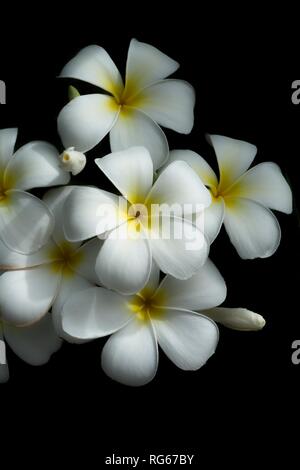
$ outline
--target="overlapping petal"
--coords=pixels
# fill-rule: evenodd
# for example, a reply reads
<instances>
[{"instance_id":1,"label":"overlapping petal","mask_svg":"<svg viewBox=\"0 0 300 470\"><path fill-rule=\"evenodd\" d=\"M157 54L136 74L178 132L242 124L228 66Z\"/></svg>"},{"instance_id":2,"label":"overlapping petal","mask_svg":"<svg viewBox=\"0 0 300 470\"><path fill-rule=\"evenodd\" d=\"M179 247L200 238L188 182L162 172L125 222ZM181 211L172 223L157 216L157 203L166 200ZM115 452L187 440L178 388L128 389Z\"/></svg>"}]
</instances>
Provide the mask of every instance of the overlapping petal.
<instances>
[{"instance_id":1,"label":"overlapping petal","mask_svg":"<svg viewBox=\"0 0 300 470\"><path fill-rule=\"evenodd\" d=\"M59 154L56 148L52 145L46 142L36 141L27 144L18 149L8 163L4 175L4 186L9 187L10 181L14 181L14 188L25 190L38 187L44 187L67 184L70 179L69 173L64 171L60 165Z\"/></svg>"},{"instance_id":2,"label":"overlapping petal","mask_svg":"<svg viewBox=\"0 0 300 470\"><path fill-rule=\"evenodd\" d=\"M0 269L7 270L21 269L23 268L36 266L47 263L51 262L55 259L53 257L51 260L49 255L55 253L56 246L54 242L50 239L48 243L35 253L26 255L10 250L5 244L0 241Z\"/></svg>"},{"instance_id":3,"label":"overlapping petal","mask_svg":"<svg viewBox=\"0 0 300 470\"><path fill-rule=\"evenodd\" d=\"M149 232L149 241L153 257L157 264L164 273L169 274L179 279L187 279L196 273L205 262L207 258L209 250L208 244L202 232L194 225L190 221L174 217L170 218L163 217L155 223L152 218L152 226Z\"/></svg>"},{"instance_id":4,"label":"overlapping petal","mask_svg":"<svg viewBox=\"0 0 300 470\"><path fill-rule=\"evenodd\" d=\"M175 161L183 161L190 165L192 168L198 175L202 181L206 186L217 188L218 184L218 180L215 173L205 159L196 153L190 150L171 150L166 165L168 165Z\"/></svg>"},{"instance_id":5,"label":"overlapping petal","mask_svg":"<svg viewBox=\"0 0 300 470\"><path fill-rule=\"evenodd\" d=\"M227 291L225 281L216 267L209 258L204 265L198 271L194 276L187 280L178 280L171 276L166 276L163 280L156 294L160 298L164 298L164 304L169 307L180 308L191 310L202 310L218 306L225 300Z\"/></svg>"},{"instance_id":6,"label":"overlapping petal","mask_svg":"<svg viewBox=\"0 0 300 470\"><path fill-rule=\"evenodd\" d=\"M224 199L221 197L216 198L212 197L212 201L211 205L204 210L204 212L199 214L199 217L203 216L203 229L205 234L208 238L211 244L215 240L219 233L223 223L225 214L225 206Z\"/></svg>"},{"instance_id":7,"label":"overlapping petal","mask_svg":"<svg viewBox=\"0 0 300 470\"><path fill-rule=\"evenodd\" d=\"M122 108L117 121L110 132L110 144L112 152L116 152L127 149L134 146L142 146L148 149L152 158L154 169L156 169L163 165L167 158L169 149L167 140L165 134L157 124L153 120L140 110L132 108L126 106Z\"/></svg>"},{"instance_id":8,"label":"overlapping petal","mask_svg":"<svg viewBox=\"0 0 300 470\"><path fill-rule=\"evenodd\" d=\"M107 52L103 48L96 45L92 45L84 48L72 59L68 62L61 72L60 77L63 77L79 79L97 86L117 96L123 91L123 83L119 71Z\"/></svg>"},{"instance_id":9,"label":"overlapping petal","mask_svg":"<svg viewBox=\"0 0 300 470\"><path fill-rule=\"evenodd\" d=\"M7 247L15 251L26 254L38 251L41 247L47 243L52 233L54 226L54 219L52 214L44 203L36 197L26 192L15 190L11 190L6 193L5 199L0 204L0 237Z\"/></svg>"},{"instance_id":10,"label":"overlapping petal","mask_svg":"<svg viewBox=\"0 0 300 470\"><path fill-rule=\"evenodd\" d=\"M1 129L0 132L0 166L2 172L11 158L13 154L18 132L18 128L10 128L6 129Z\"/></svg>"},{"instance_id":11,"label":"overlapping petal","mask_svg":"<svg viewBox=\"0 0 300 470\"><path fill-rule=\"evenodd\" d=\"M153 165L151 157L147 149L143 147L132 147L123 151L112 153L102 158L96 159L95 162L98 166L113 183L125 198L133 204L136 203L142 203L146 197L153 183Z\"/></svg>"},{"instance_id":12,"label":"overlapping petal","mask_svg":"<svg viewBox=\"0 0 300 470\"><path fill-rule=\"evenodd\" d=\"M220 175L220 181L219 190L223 191L229 187L232 184L249 168L255 157L258 149L252 144L239 140L217 135L210 135L209 139L215 150L218 162Z\"/></svg>"},{"instance_id":13,"label":"overlapping petal","mask_svg":"<svg viewBox=\"0 0 300 470\"><path fill-rule=\"evenodd\" d=\"M43 200L54 216L55 223L54 228L52 235L53 241L54 239L57 244L61 244L65 239L63 227L65 218L65 213L64 206L67 199L73 190L74 188L75 190L79 187L73 186L67 186L62 188L55 188L50 190L44 195Z\"/></svg>"},{"instance_id":14,"label":"overlapping petal","mask_svg":"<svg viewBox=\"0 0 300 470\"><path fill-rule=\"evenodd\" d=\"M162 319L153 319L159 345L172 362L178 367L184 370L196 370L203 366L214 353L218 343L219 336L217 326L209 319L203 316L187 310L183 310L175 309L164 309L164 313Z\"/></svg>"},{"instance_id":15,"label":"overlapping petal","mask_svg":"<svg viewBox=\"0 0 300 470\"><path fill-rule=\"evenodd\" d=\"M238 197L250 199L257 202L266 207L289 214L292 212L292 192L279 167L277 164L270 162L264 162L252 168L238 179L239 180L230 188L229 195L233 197Z\"/></svg>"},{"instance_id":16,"label":"overlapping petal","mask_svg":"<svg viewBox=\"0 0 300 470\"><path fill-rule=\"evenodd\" d=\"M140 109L149 116L156 122L165 127L180 133L187 134L191 132L194 124L194 116L193 112L195 103L195 93L193 87L188 83L182 80L169 79L160 81L142 90L129 104L133 107Z\"/></svg>"},{"instance_id":17,"label":"overlapping petal","mask_svg":"<svg viewBox=\"0 0 300 470\"><path fill-rule=\"evenodd\" d=\"M33 325L26 327L20 328L7 324L4 325L4 330L5 338L7 342L16 355L29 364L36 366L44 364L48 362L52 354L58 350L63 342L59 339L54 329L51 317L51 314L48 313L39 321Z\"/></svg>"},{"instance_id":18,"label":"overlapping petal","mask_svg":"<svg viewBox=\"0 0 300 470\"><path fill-rule=\"evenodd\" d=\"M64 232L67 239L74 242L88 239L115 228L120 222L121 215L118 211L118 197L108 192L96 188L88 187L75 187L65 202L64 209L65 218L64 225Z\"/></svg>"},{"instance_id":19,"label":"overlapping petal","mask_svg":"<svg viewBox=\"0 0 300 470\"><path fill-rule=\"evenodd\" d=\"M144 297L148 298L153 294L154 294L157 289L159 285L160 275L160 270L157 264L153 259L152 263L150 275L148 280L145 286L139 293L141 296L146 296Z\"/></svg>"},{"instance_id":20,"label":"overlapping petal","mask_svg":"<svg viewBox=\"0 0 300 470\"><path fill-rule=\"evenodd\" d=\"M72 337L83 339L92 339L97 338L111 334L123 327L132 318L132 313L126 303L124 297L116 293L100 287L91 287L73 295L64 303L62 313L62 326L64 331Z\"/></svg>"},{"instance_id":21,"label":"overlapping petal","mask_svg":"<svg viewBox=\"0 0 300 470\"><path fill-rule=\"evenodd\" d=\"M98 94L80 96L72 100L63 108L58 117L58 130L65 148L71 147L75 147L77 151L84 152L89 150L96 146L110 131L114 124L118 116L119 108L116 104L114 98L110 96Z\"/></svg>"},{"instance_id":22,"label":"overlapping petal","mask_svg":"<svg viewBox=\"0 0 300 470\"><path fill-rule=\"evenodd\" d=\"M72 336L67 333L63 328L63 308L65 303L70 299L73 294L81 296L83 290L90 289L94 285L80 275L74 275L70 277L63 277L57 296L53 304L52 309L52 319L55 330L60 337L72 343L77 343L81 344L87 341L87 339L79 339ZM84 312L83 317L87 314Z\"/></svg>"},{"instance_id":23,"label":"overlapping petal","mask_svg":"<svg viewBox=\"0 0 300 470\"><path fill-rule=\"evenodd\" d=\"M80 247L76 253L74 266L71 261L71 266L75 272L76 272L81 276L86 279L90 282L94 284L99 284L99 279L96 273L96 260L100 250L103 245L103 241L98 238L95 238L85 243ZM79 259L79 263L75 262ZM77 259L77 254L79 257Z\"/></svg>"},{"instance_id":24,"label":"overlapping petal","mask_svg":"<svg viewBox=\"0 0 300 470\"><path fill-rule=\"evenodd\" d=\"M61 279L60 273L52 272L48 265L35 267L30 269L6 272L0 278L0 306L2 319L18 326L30 325L41 319L49 310L54 301L58 291Z\"/></svg>"},{"instance_id":25,"label":"overlapping petal","mask_svg":"<svg viewBox=\"0 0 300 470\"><path fill-rule=\"evenodd\" d=\"M246 259L263 258L270 257L277 249L279 245L281 237L281 232L279 224L276 218L270 210L251 200L239 198L226 198L226 209L224 222L226 230L232 242L241 258Z\"/></svg>"},{"instance_id":26,"label":"overlapping petal","mask_svg":"<svg viewBox=\"0 0 300 470\"><path fill-rule=\"evenodd\" d=\"M181 216L188 215L198 212L211 204L211 196L208 190L201 181L193 169L186 163L182 161L175 161L165 168L154 184L148 196L146 201L148 205L153 204L165 205L172 209L173 215Z\"/></svg>"},{"instance_id":27,"label":"overlapping petal","mask_svg":"<svg viewBox=\"0 0 300 470\"><path fill-rule=\"evenodd\" d=\"M128 97L134 96L138 92L147 86L167 77L173 73L178 69L179 65L178 63L151 45L132 39L129 46L126 69L126 76L125 95Z\"/></svg>"},{"instance_id":28,"label":"overlapping petal","mask_svg":"<svg viewBox=\"0 0 300 470\"><path fill-rule=\"evenodd\" d=\"M158 349L154 331L150 322L145 322L134 320L109 338L102 351L102 367L105 373L111 378L126 385L133 386L139 386L144 385L152 380L156 373L158 364Z\"/></svg>"},{"instance_id":29,"label":"overlapping petal","mask_svg":"<svg viewBox=\"0 0 300 470\"><path fill-rule=\"evenodd\" d=\"M112 232L105 241L96 261L96 271L102 284L108 288L126 294L132 294L141 290L145 285L149 278L151 267L151 253L148 241L143 234L143 232L137 234L136 236L131 234L131 228L128 224L124 224Z\"/></svg>"}]
</instances>

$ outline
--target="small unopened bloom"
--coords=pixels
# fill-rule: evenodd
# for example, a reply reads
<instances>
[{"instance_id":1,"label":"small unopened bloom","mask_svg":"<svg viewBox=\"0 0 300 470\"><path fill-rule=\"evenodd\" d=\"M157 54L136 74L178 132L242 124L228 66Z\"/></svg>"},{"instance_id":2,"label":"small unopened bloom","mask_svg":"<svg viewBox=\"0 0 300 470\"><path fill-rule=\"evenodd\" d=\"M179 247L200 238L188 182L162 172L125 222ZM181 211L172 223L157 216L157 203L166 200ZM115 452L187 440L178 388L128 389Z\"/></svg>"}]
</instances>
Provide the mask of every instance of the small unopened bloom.
<instances>
[{"instance_id":1,"label":"small unopened bloom","mask_svg":"<svg viewBox=\"0 0 300 470\"><path fill-rule=\"evenodd\" d=\"M227 308L219 307L200 312L203 314L226 327L234 330L243 331L257 331L263 329L266 324L265 320L261 315L244 308Z\"/></svg>"},{"instance_id":2,"label":"small unopened bloom","mask_svg":"<svg viewBox=\"0 0 300 470\"><path fill-rule=\"evenodd\" d=\"M68 149L64 150L64 152L60 155L61 165L64 170L72 173L74 176L80 173L84 168L86 164L86 157L83 153L76 151L74 147L69 147Z\"/></svg>"}]
</instances>

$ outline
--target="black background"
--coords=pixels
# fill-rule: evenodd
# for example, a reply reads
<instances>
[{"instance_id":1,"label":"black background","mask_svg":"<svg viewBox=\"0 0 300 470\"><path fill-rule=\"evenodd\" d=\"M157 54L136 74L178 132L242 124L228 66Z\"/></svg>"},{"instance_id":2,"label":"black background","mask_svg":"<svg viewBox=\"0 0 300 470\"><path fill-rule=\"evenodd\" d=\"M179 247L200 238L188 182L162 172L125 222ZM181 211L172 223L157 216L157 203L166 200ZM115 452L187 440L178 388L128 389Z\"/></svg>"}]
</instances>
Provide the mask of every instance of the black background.
<instances>
[{"instance_id":1,"label":"black background","mask_svg":"<svg viewBox=\"0 0 300 470\"><path fill-rule=\"evenodd\" d=\"M162 18L159 6L113 7L108 11L86 3L78 6L68 5L66 11L39 5L32 13L19 7L7 17L7 29L1 31L0 78L7 84L7 104L0 107L0 128L15 126L20 128L18 145L37 139L48 140L62 148L56 129L56 116L67 100L68 81L56 78L63 66L84 46L97 43L106 49L123 73L129 41L133 37L156 46L182 65L175 76L187 80L195 87L197 96L194 129L190 135L183 136L167 130L170 148L190 148L204 156L216 168L214 156L205 139L205 133L216 133L245 140L258 146L256 162L273 161L279 164L291 184L295 197L295 210L292 216L277 214L282 230L282 242L277 253L271 259L250 261L240 260L223 229L211 250L211 257L225 278L228 286L227 306L242 306L261 313L267 320L267 327L259 333L243 333L222 329L218 351L203 369L195 373L182 372L161 354L158 374L151 384L135 390L110 381L100 369L100 355L104 340L81 346L64 345L45 367L35 368L26 365L8 351L11 377L9 383L0 387L0 423L4 423L1 439L19 449L23 462L40 463L36 449L44 449L44 458L58 457L58 452L63 451L70 461L84 459L87 468L101 466L104 457L113 451L123 455L146 455L149 450L186 452L193 449L200 464L208 456L210 464L220 462L240 465L282 455L286 463L293 453L293 425L297 425L300 368L291 363L292 342L300 338L298 295L299 285L299 219L296 202L299 197L300 108L291 103L291 83L298 78L295 41L282 31L294 29L290 18L268 20L246 8L227 18L216 6L211 12L172 8L167 16ZM110 152L107 137L89 156L87 168L73 182L94 184L112 189L93 163L94 158ZM80 91L85 92L94 88L77 82ZM15 451L9 458L20 457ZM289 444L283 448L284 436Z\"/></svg>"}]
</instances>

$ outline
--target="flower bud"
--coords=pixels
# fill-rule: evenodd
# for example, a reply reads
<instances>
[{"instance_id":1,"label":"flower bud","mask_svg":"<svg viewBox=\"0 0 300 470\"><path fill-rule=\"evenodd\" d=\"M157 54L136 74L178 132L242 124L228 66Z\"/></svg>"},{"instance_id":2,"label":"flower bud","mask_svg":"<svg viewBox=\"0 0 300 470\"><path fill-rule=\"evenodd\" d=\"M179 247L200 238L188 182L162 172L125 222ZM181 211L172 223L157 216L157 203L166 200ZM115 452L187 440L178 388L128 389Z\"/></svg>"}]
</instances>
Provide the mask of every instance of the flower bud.
<instances>
[{"instance_id":1,"label":"flower bud","mask_svg":"<svg viewBox=\"0 0 300 470\"><path fill-rule=\"evenodd\" d=\"M80 97L80 94L77 89L73 86L69 86L68 90L68 94L69 100L70 101L78 97L79 95Z\"/></svg>"},{"instance_id":2,"label":"flower bud","mask_svg":"<svg viewBox=\"0 0 300 470\"><path fill-rule=\"evenodd\" d=\"M76 175L80 173L84 168L86 164L86 156L82 153L75 150L74 147L69 147L71 148L66 149L60 156L62 167L64 170L72 173L72 175Z\"/></svg>"},{"instance_id":3,"label":"flower bud","mask_svg":"<svg viewBox=\"0 0 300 470\"><path fill-rule=\"evenodd\" d=\"M256 313L246 309L240 308L221 308L223 307L202 311L201 311L204 315L210 318L216 322L221 324L228 328L235 330L244 331L257 331L263 329L266 323L265 319L260 315Z\"/></svg>"}]
</instances>

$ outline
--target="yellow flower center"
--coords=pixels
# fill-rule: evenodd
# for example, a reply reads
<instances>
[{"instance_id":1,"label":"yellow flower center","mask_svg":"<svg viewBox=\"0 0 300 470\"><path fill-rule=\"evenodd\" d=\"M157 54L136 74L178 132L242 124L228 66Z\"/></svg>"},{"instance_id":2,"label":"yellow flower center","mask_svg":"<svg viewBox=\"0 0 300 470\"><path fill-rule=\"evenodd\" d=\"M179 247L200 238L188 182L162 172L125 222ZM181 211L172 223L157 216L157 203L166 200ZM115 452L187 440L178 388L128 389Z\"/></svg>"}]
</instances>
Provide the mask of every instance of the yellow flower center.
<instances>
[{"instance_id":1,"label":"yellow flower center","mask_svg":"<svg viewBox=\"0 0 300 470\"><path fill-rule=\"evenodd\" d=\"M165 305L165 292L161 289L157 292L153 293L153 291L145 288L134 296L128 304L131 311L136 314L138 320L144 322L148 322L152 319L158 319L162 318L164 314L164 310L163 305Z\"/></svg>"},{"instance_id":2,"label":"yellow flower center","mask_svg":"<svg viewBox=\"0 0 300 470\"><path fill-rule=\"evenodd\" d=\"M128 79L123 89L116 88L113 90L113 95L109 105L111 110L115 111L119 110L120 112L119 116L121 119L130 117L134 111L132 108L141 108L145 99L139 92L140 91L137 83L133 79Z\"/></svg>"},{"instance_id":3,"label":"yellow flower center","mask_svg":"<svg viewBox=\"0 0 300 470\"><path fill-rule=\"evenodd\" d=\"M7 171L0 169L0 204L1 206L6 205L9 203L9 196L7 193L8 190L15 188L16 184L16 178L12 174Z\"/></svg>"},{"instance_id":4,"label":"yellow flower center","mask_svg":"<svg viewBox=\"0 0 300 470\"><path fill-rule=\"evenodd\" d=\"M82 262L83 253L73 246L72 243L66 242L68 241L64 241L58 245L54 248L49 251L49 259L53 260L50 264L50 268L52 273L56 274L62 272L63 276L71 277L75 274L75 270L78 265Z\"/></svg>"},{"instance_id":5,"label":"yellow flower center","mask_svg":"<svg viewBox=\"0 0 300 470\"><path fill-rule=\"evenodd\" d=\"M222 185L221 187L220 183L217 187L213 185L207 186L210 191L212 198L213 202L216 202L219 198L223 198L225 201L227 198L238 197L238 193L236 190L236 185L234 184L229 185L231 186L225 187Z\"/></svg>"}]
</instances>

